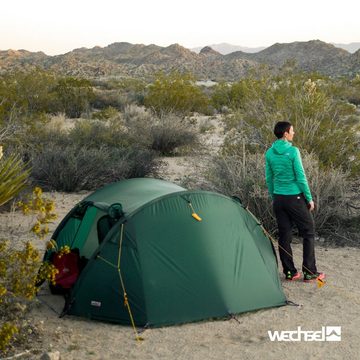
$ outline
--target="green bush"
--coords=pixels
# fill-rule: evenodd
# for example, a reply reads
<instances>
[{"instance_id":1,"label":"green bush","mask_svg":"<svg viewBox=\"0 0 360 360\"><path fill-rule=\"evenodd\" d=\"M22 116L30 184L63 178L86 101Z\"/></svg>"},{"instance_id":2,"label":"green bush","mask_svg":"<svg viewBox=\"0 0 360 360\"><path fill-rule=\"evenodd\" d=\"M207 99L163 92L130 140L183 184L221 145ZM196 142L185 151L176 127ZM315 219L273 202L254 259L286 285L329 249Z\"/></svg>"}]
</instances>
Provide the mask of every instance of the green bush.
<instances>
[{"instance_id":1,"label":"green bush","mask_svg":"<svg viewBox=\"0 0 360 360\"><path fill-rule=\"evenodd\" d=\"M90 110L90 104L94 96L91 84L88 80L68 77L60 77L45 71L37 69L25 72L16 72L7 74L0 76L0 136L5 129L11 129L13 136L8 139L8 145L21 146L22 135L26 138L29 133L36 131L39 127L47 122L50 114L64 113L69 117L78 117L84 112Z\"/></svg>"},{"instance_id":2,"label":"green bush","mask_svg":"<svg viewBox=\"0 0 360 360\"><path fill-rule=\"evenodd\" d=\"M35 114L53 113L57 111L57 102L54 90L57 84L57 78L52 74L38 69L27 72L18 72L6 74L0 77L0 126L20 118L26 122L31 122Z\"/></svg>"},{"instance_id":3,"label":"green bush","mask_svg":"<svg viewBox=\"0 0 360 360\"><path fill-rule=\"evenodd\" d=\"M24 342L35 328L25 320L26 311L31 301L36 293L36 280L37 274L40 264L40 253L28 242L19 250L9 246L9 242L0 239L0 337L0 356L5 354L18 342L23 338Z\"/></svg>"},{"instance_id":4,"label":"green bush","mask_svg":"<svg viewBox=\"0 0 360 360\"><path fill-rule=\"evenodd\" d=\"M93 147L98 148L102 146L108 146L121 147L129 144L128 138L126 134L126 130L118 119L110 122L105 122L97 120L79 120L72 129L70 129L67 136L69 143L82 147Z\"/></svg>"},{"instance_id":5,"label":"green bush","mask_svg":"<svg viewBox=\"0 0 360 360\"><path fill-rule=\"evenodd\" d=\"M294 140L295 145L309 152L315 151L322 165L326 167L339 166L346 171L350 170L354 176L360 173L360 142L357 134L360 124L353 121L355 107L333 96L333 86L323 79L312 80L305 74L297 74L281 78L268 77L260 79L247 79L244 100L241 110L227 117L228 128L233 129L226 142L228 152L237 147L245 139L247 146L256 151L263 151L274 141L273 128L276 121L290 121L294 126L296 134Z\"/></svg>"},{"instance_id":6,"label":"green bush","mask_svg":"<svg viewBox=\"0 0 360 360\"><path fill-rule=\"evenodd\" d=\"M104 110L97 111L92 114L92 119L105 120L107 120L116 117L118 114L118 110L113 107L109 106L109 107L102 109Z\"/></svg>"},{"instance_id":7,"label":"green bush","mask_svg":"<svg viewBox=\"0 0 360 360\"><path fill-rule=\"evenodd\" d=\"M19 352L19 347L28 347L39 334L37 324L27 318L27 313L31 306L38 290L37 283L45 280L54 281L57 271L53 265L46 263L46 266L41 266L41 255L39 250L29 241L14 244L4 239L0 239L0 352L0 356L16 351ZM48 224L56 218L55 205L51 199L44 198L42 194L42 189L35 187L31 195L29 193L26 200L18 202L17 206L22 209L23 215L30 214L36 217L36 221L30 231L40 239L43 239L49 232Z\"/></svg>"},{"instance_id":8,"label":"green bush","mask_svg":"<svg viewBox=\"0 0 360 360\"><path fill-rule=\"evenodd\" d=\"M195 80L191 74L181 74L177 72L173 72L169 76L162 73L159 74L153 84L148 87L148 91L144 99L144 105L154 110L159 116L163 113L167 113L188 114L192 112L196 112L203 113L208 111L209 101L199 87L195 85Z\"/></svg>"},{"instance_id":9,"label":"green bush","mask_svg":"<svg viewBox=\"0 0 360 360\"><path fill-rule=\"evenodd\" d=\"M81 114L90 108L90 103L94 98L94 94L93 89L89 80L83 79L79 79L71 77L65 78L60 78L54 90L60 107L59 111L64 112L68 117L73 118L79 118Z\"/></svg>"},{"instance_id":10,"label":"green bush","mask_svg":"<svg viewBox=\"0 0 360 360\"><path fill-rule=\"evenodd\" d=\"M229 108L233 110L241 109L244 103L247 90L247 80L243 80L238 82L231 84L223 82L215 86L213 91L211 95L211 103L217 111L223 112L223 109Z\"/></svg>"},{"instance_id":11,"label":"green bush","mask_svg":"<svg viewBox=\"0 0 360 360\"><path fill-rule=\"evenodd\" d=\"M341 87L339 96L344 99L345 99L352 104L356 106L360 106L360 76L358 73L355 78L354 78L350 81L347 79L343 79L340 83Z\"/></svg>"}]
</instances>

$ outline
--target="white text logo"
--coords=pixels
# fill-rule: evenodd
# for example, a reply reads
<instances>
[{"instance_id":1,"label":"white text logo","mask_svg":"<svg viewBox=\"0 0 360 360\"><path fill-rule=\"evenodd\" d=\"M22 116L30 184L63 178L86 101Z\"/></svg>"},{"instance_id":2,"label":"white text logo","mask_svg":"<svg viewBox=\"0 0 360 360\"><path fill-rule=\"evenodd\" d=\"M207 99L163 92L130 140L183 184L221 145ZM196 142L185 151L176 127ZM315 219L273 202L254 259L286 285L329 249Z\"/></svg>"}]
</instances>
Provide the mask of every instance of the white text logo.
<instances>
[{"instance_id":1,"label":"white text logo","mask_svg":"<svg viewBox=\"0 0 360 360\"><path fill-rule=\"evenodd\" d=\"M282 331L268 331L268 334L271 341L341 341L341 326L324 326L318 331L312 331L302 330L300 325L297 330L289 331L288 330Z\"/></svg>"}]
</instances>

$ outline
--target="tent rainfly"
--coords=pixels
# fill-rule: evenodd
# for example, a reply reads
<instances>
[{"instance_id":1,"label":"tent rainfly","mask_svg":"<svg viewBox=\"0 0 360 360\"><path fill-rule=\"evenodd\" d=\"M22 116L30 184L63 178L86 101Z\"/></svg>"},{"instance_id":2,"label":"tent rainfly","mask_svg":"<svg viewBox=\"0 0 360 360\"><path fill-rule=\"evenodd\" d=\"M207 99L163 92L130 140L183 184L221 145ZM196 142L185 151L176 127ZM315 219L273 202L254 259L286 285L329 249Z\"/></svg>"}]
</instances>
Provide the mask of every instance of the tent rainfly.
<instances>
[{"instance_id":1,"label":"tent rainfly","mask_svg":"<svg viewBox=\"0 0 360 360\"><path fill-rule=\"evenodd\" d=\"M78 252L85 264L67 296L65 313L100 320L130 325L132 317L136 325L154 327L194 321L211 318L217 318L258 309L285 305L286 299L279 279L276 256L271 241L265 236L259 223L241 204L239 200L216 193L204 191L189 191L170 182L148 178L136 178L111 184L97 190L74 207L62 221L52 236L58 250L66 245ZM44 259L53 259L56 250L48 250Z\"/></svg>"}]
</instances>

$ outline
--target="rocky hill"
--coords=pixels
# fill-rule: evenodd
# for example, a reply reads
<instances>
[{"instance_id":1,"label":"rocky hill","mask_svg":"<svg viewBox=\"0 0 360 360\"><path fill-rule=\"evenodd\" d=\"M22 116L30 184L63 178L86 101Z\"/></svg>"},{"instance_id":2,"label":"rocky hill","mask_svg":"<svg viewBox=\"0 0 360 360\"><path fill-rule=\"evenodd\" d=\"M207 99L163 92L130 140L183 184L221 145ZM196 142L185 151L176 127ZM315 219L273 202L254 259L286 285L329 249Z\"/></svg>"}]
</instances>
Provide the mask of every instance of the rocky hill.
<instances>
[{"instance_id":1,"label":"rocky hill","mask_svg":"<svg viewBox=\"0 0 360 360\"><path fill-rule=\"evenodd\" d=\"M6 51L0 51L0 72L11 70L20 70L25 68L29 68L38 66L42 66L43 62L49 57L45 53L41 52L31 52L24 50L8 50Z\"/></svg>"},{"instance_id":2,"label":"rocky hill","mask_svg":"<svg viewBox=\"0 0 360 360\"><path fill-rule=\"evenodd\" d=\"M237 52L227 55L228 58L246 58L257 62L279 67L283 65L286 60L294 60L300 69L307 71L318 71L327 75L333 75L344 74L350 71L350 60L352 55L344 49L338 48L333 45L317 40L306 42L295 42L287 44L283 44L277 43L257 53L252 54L248 54L241 52Z\"/></svg>"},{"instance_id":3,"label":"rocky hill","mask_svg":"<svg viewBox=\"0 0 360 360\"><path fill-rule=\"evenodd\" d=\"M169 72L175 70L191 72L199 79L228 80L235 80L245 76L249 70L261 64L265 64L274 69L281 67L287 60L294 60L300 69L306 71L316 71L330 76L353 75L360 72L360 50L352 54L345 50L318 40L314 40L307 42L296 42L285 44L277 43L257 53L250 53L239 51L224 55L207 46L197 53L176 44L165 47L154 45L131 44L125 42L115 43L103 48L98 46L91 49L79 48L65 54L56 56L48 56L42 52L32 53L25 50L13 51L14 50L0 51L0 72L37 67L54 71L66 75L92 77L106 77L110 76L123 77L136 77L149 78L159 71Z\"/></svg>"}]
</instances>

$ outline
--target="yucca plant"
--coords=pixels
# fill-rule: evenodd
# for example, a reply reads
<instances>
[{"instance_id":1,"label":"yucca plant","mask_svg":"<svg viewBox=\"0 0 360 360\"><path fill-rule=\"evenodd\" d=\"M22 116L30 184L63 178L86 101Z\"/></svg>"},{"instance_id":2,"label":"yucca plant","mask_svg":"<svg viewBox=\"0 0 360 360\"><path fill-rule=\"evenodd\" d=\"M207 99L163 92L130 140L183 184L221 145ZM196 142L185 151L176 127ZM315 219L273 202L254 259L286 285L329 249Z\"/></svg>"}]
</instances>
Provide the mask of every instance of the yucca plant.
<instances>
[{"instance_id":1,"label":"yucca plant","mask_svg":"<svg viewBox=\"0 0 360 360\"><path fill-rule=\"evenodd\" d=\"M0 206L1 206L9 201L13 198L22 190L27 186L27 182L30 174L30 169L27 164L22 161L18 155L11 155L8 157L0 159Z\"/></svg>"}]
</instances>

